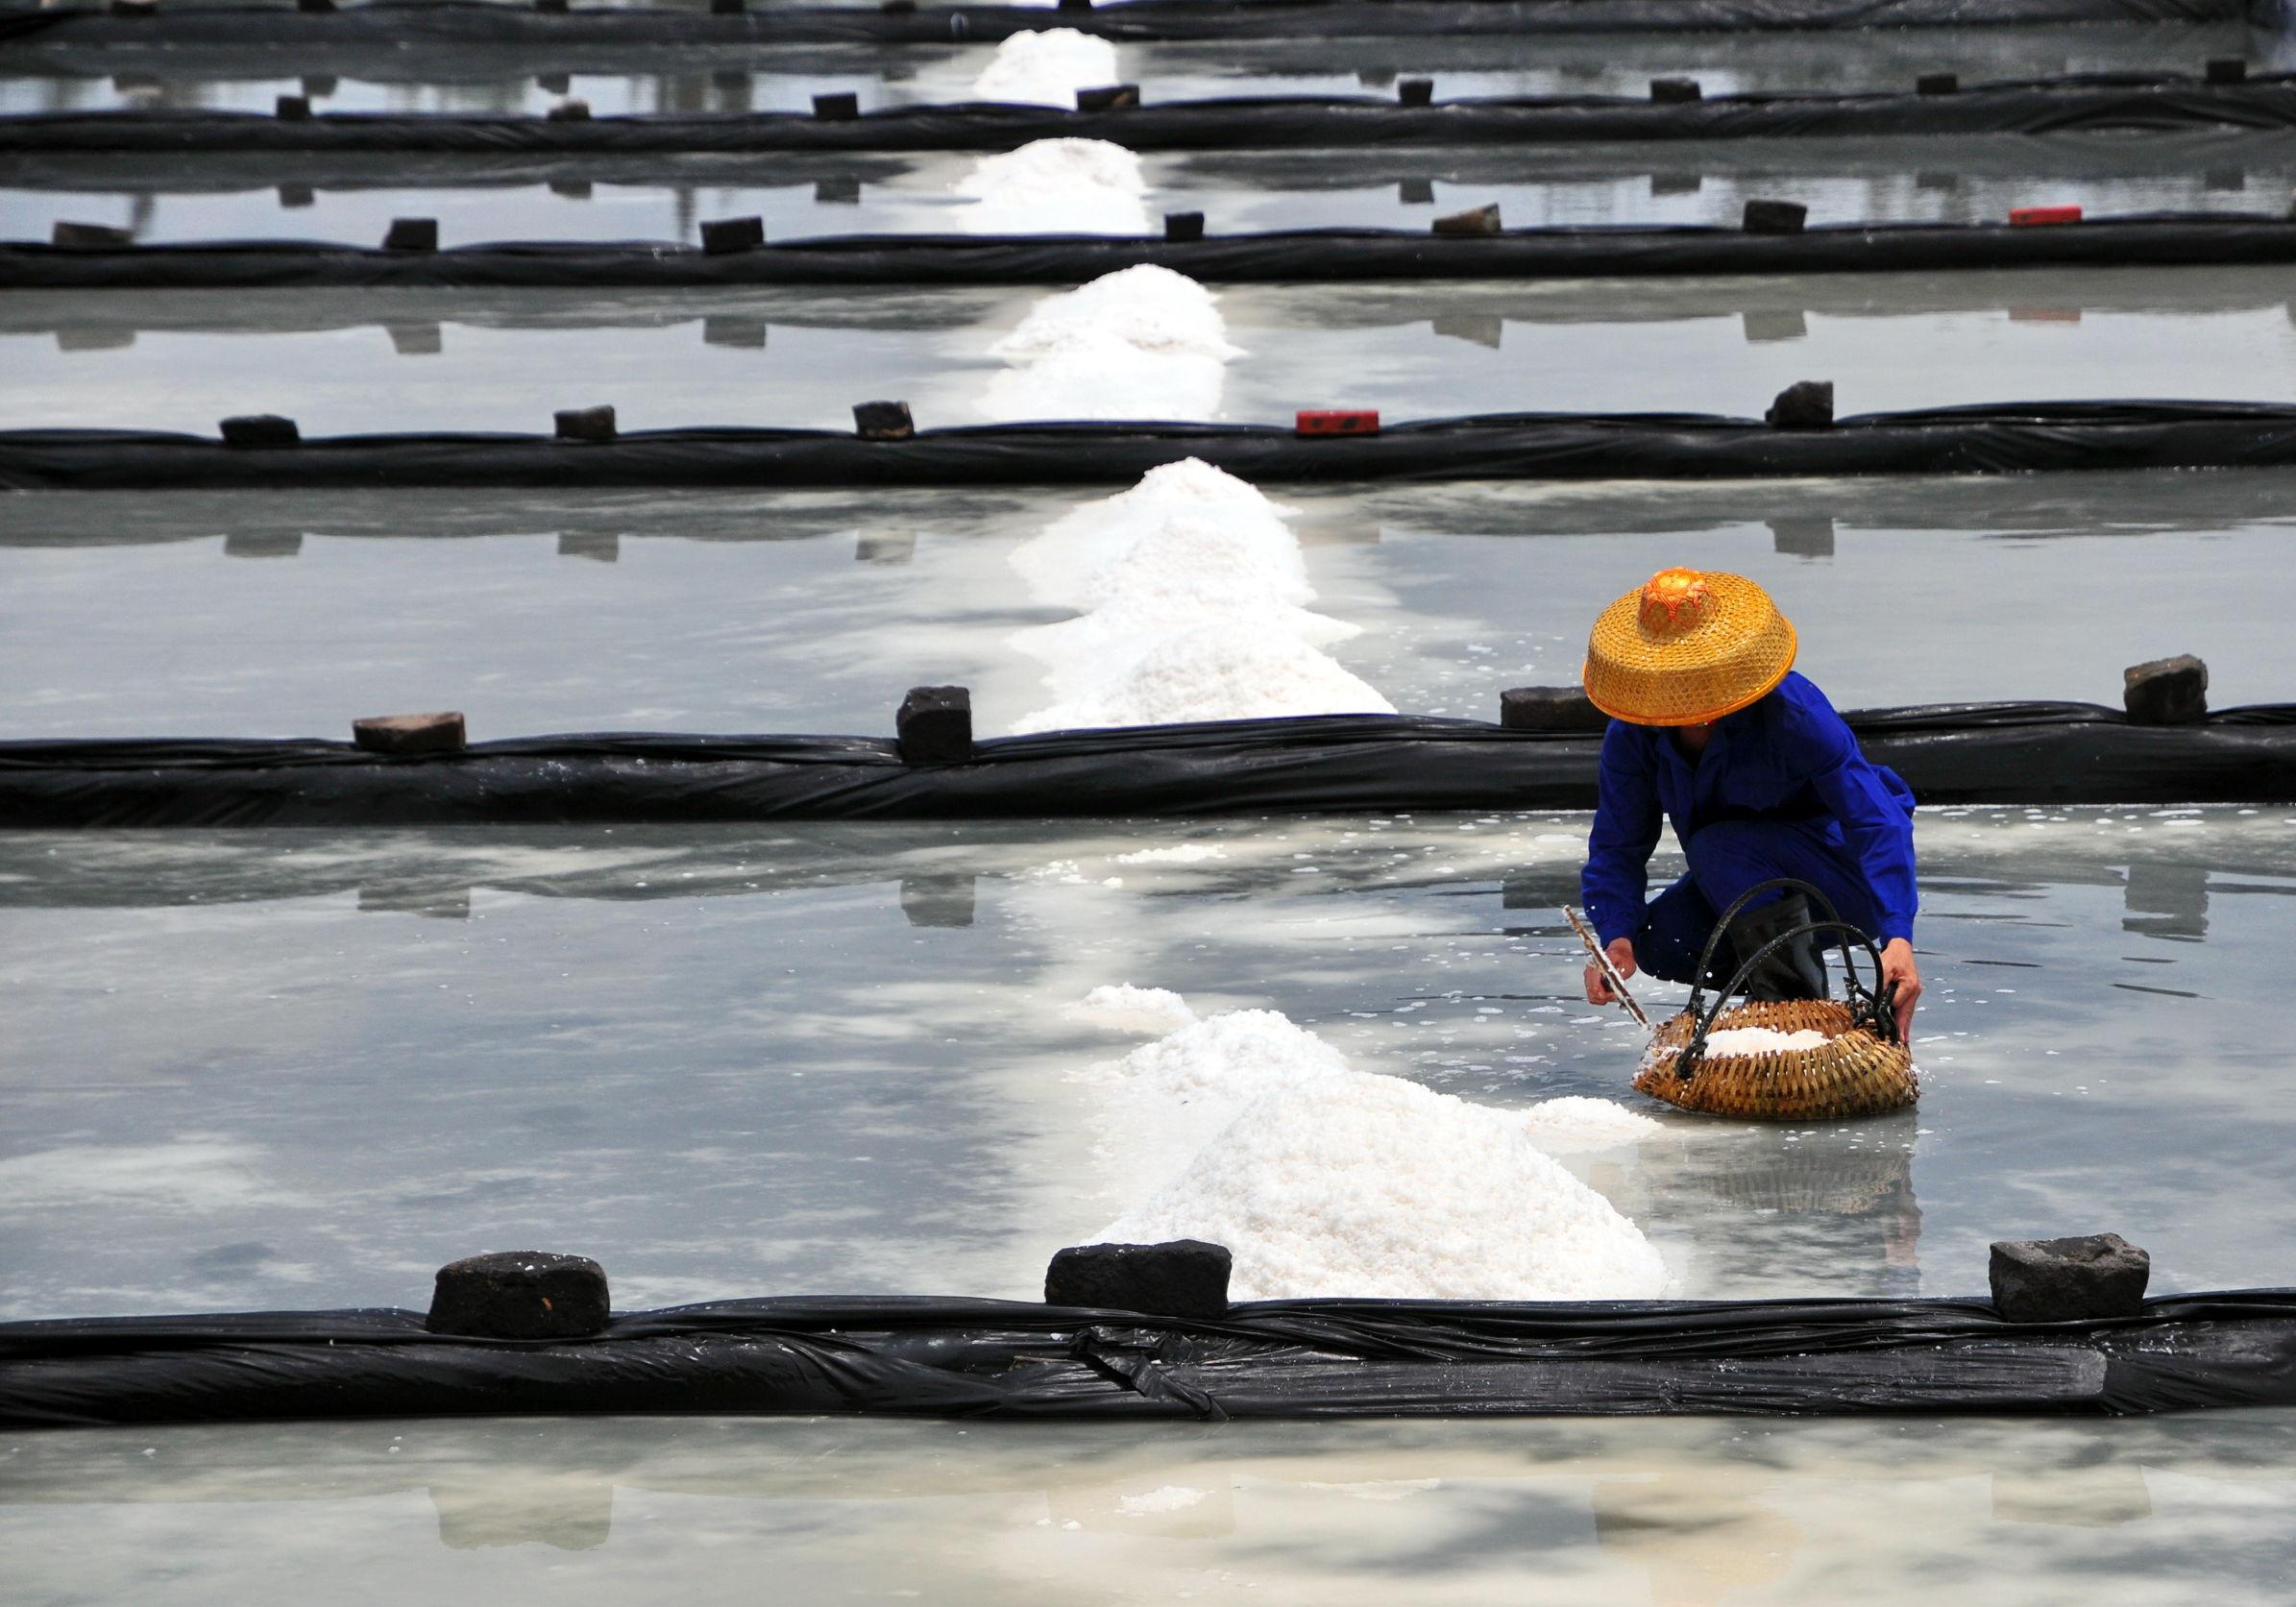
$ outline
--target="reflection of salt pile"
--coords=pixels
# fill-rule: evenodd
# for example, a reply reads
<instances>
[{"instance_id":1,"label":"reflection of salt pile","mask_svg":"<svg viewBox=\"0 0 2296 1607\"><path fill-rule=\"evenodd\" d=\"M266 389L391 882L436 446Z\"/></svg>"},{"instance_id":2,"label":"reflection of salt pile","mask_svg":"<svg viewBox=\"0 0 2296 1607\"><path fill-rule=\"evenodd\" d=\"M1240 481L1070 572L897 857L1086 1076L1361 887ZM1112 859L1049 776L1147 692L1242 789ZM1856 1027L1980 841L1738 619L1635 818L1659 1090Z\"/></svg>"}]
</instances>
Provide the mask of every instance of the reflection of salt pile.
<instances>
[{"instance_id":1,"label":"reflection of salt pile","mask_svg":"<svg viewBox=\"0 0 2296 1607\"><path fill-rule=\"evenodd\" d=\"M1055 702L1015 721L1017 731L1350 712L1392 713L1392 703L1318 649L1356 635L1356 627L1305 609L1313 598L1299 543L1280 509L1252 486L1196 459L1158 467L1126 493L1077 508L1014 552L1012 561L1039 600L1087 610L1079 618L1016 633L1012 645L1044 664Z\"/></svg>"},{"instance_id":2,"label":"reflection of salt pile","mask_svg":"<svg viewBox=\"0 0 2296 1607\"><path fill-rule=\"evenodd\" d=\"M1040 420L1129 418L1162 420L1210 419L1218 410L1226 361L1243 353L1228 342L1214 296L1198 282L1160 266L1140 265L1105 276L1070 292L1043 299L989 352L1011 365L988 383L983 405L991 418Z\"/></svg>"},{"instance_id":3,"label":"reflection of salt pile","mask_svg":"<svg viewBox=\"0 0 2296 1607\"><path fill-rule=\"evenodd\" d=\"M1094 1237L1103 1242L1152 1242L1190 1236L1228 1245L1235 1257L1233 1289L1238 1299L1329 1296L1530 1300L1649 1298L1667 1281L1662 1260L1633 1224L1543 1152L1540 1143L1585 1150L1626 1142L1657 1125L1601 1100L1552 1101L1525 1114L1476 1106L1396 1078L1355 1072L1330 1045L1273 1011L1245 1010L1192 1022L1090 1074L1109 1093L1107 1162L1126 1189L1153 1191ZM1170 993L1097 989L1102 1011L1174 1017L1185 1004Z\"/></svg>"},{"instance_id":4,"label":"reflection of salt pile","mask_svg":"<svg viewBox=\"0 0 2296 1607\"><path fill-rule=\"evenodd\" d=\"M984 100L1003 103L1072 107L1077 89L1113 85L1120 79L1116 52L1112 43L1066 27L1018 33L1007 37L973 84L974 92Z\"/></svg>"},{"instance_id":5,"label":"reflection of salt pile","mask_svg":"<svg viewBox=\"0 0 2296 1607\"><path fill-rule=\"evenodd\" d=\"M1034 141L1014 151L982 158L953 189L975 204L963 209L962 227L970 233L1093 233L1135 234L1146 232L1145 182L1137 156L1123 147L1107 141L1063 138Z\"/></svg>"}]
</instances>

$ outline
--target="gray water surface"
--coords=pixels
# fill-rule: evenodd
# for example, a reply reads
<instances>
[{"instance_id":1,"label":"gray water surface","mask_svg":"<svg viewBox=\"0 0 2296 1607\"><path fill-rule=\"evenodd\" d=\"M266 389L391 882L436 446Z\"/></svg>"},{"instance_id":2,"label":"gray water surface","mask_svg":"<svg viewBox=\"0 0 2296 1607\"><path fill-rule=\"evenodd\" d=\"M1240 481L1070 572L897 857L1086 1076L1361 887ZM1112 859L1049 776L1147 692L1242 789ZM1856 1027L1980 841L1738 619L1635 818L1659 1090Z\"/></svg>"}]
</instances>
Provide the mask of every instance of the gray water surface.
<instances>
[{"instance_id":1,"label":"gray water surface","mask_svg":"<svg viewBox=\"0 0 2296 1607\"><path fill-rule=\"evenodd\" d=\"M664 110L804 110L816 92L855 92L864 108L968 102L995 46L698 45L655 49L551 44L378 49L305 39L294 48L72 44L69 33L12 45L0 88L0 111L189 106L269 111L277 94L306 94L320 111L538 112L570 94L586 100L599 115ZM2260 71L2288 60L2282 35L2218 23L2201 26L2088 26L1578 37L1366 38L1117 44L1116 74L1153 102L1228 95L1390 93L1398 76L1434 76L1443 98L1517 95L1641 95L1651 77L1698 76L1708 93L1909 88L1920 73L1949 69L1968 84L2115 71L2199 73L2210 57L2247 56ZM1048 11L1045 29L1066 25Z\"/></svg>"},{"instance_id":2,"label":"gray water surface","mask_svg":"<svg viewBox=\"0 0 2296 1607\"><path fill-rule=\"evenodd\" d=\"M1747 198L1788 199L1806 206L1812 223L1892 221L1999 222L2020 206L2080 203L2093 215L2154 210L2235 210L2280 216L2296 183L2296 134L2208 131L2165 135L2015 135L1882 139L1744 139L1594 145L1175 153L1142 156L1144 227L1156 230L1164 211L1203 210L1210 231L1348 226L1417 229L1452 209L1499 203L1507 225L1738 224ZM59 219L112 224L151 242L271 237L377 243L394 217L435 218L443 245L524 239L697 241L699 221L756 213L774 240L854 233L965 231L967 203L952 192L980 159L974 155L476 157L238 152L207 156L24 153L0 165L0 238L45 238ZM1040 227L1050 231L1079 226L1054 207Z\"/></svg>"},{"instance_id":3,"label":"gray water surface","mask_svg":"<svg viewBox=\"0 0 2296 1607\"><path fill-rule=\"evenodd\" d=\"M1031 601L1009 562L1016 547L1098 492L575 493L530 492L31 494L0 499L0 679L12 689L0 736L338 735L357 714L458 707L479 739L599 728L887 733L898 699L914 684L968 684L984 731L997 732L1050 699L1012 633L1070 615ZM1752 575L1772 592L1800 633L1802 666L1845 708L1987 698L2053 697L2117 703L2124 665L2186 650L2207 655L2217 707L2296 695L2296 658L2279 588L2258 581L2285 571L2296 475L2259 472L1680 484L1465 484L1299 491L1270 486L1301 538L1319 610L1362 628L1331 652L1404 710L1492 719L1503 687L1575 680L1588 619L1659 568L1685 563Z\"/></svg>"},{"instance_id":4,"label":"gray water surface","mask_svg":"<svg viewBox=\"0 0 2296 1607\"><path fill-rule=\"evenodd\" d=\"M211 432L218 418L249 412L287 414L309 435L413 429L544 430L560 407L613 402L623 429L755 424L849 429L854 402L901 397L923 426L1088 416L1288 424L1302 406L1375 406L1390 421L1507 411L1713 412L1756 417L1780 389L1804 377L1831 378L1840 413L1994 402L2131 398L2296 402L2296 303L2285 268L2252 267L1620 281L1227 286L1217 294L1227 340L1242 353L1224 362L1141 358L1078 382L1048 382L992 349L1056 289L607 292L335 291L18 294L0 312L0 427L150 427Z\"/></svg>"},{"instance_id":5,"label":"gray water surface","mask_svg":"<svg viewBox=\"0 0 2296 1607\"><path fill-rule=\"evenodd\" d=\"M2034 1607L2075 1599L2109 1607L2281 1602L2288 1594L2296 1425L2284 1413L2245 1412L2114 1422L2023 1420L1420 1422L1189 1425L691 1420L430 1422L12 1434L0 1439L0 1536L26 1601L240 1602L251 1567L315 1600L463 1604L547 1597L575 1605L650 1599L672 1578L681 1601L750 1603L769 1577L774 1600L1264 1600L1368 1603L1781 1604L1848 1600L1922 1607L1943 1593L1981 1607Z\"/></svg>"},{"instance_id":6,"label":"gray water surface","mask_svg":"<svg viewBox=\"0 0 2296 1607\"><path fill-rule=\"evenodd\" d=\"M1648 1107L1664 1125L1650 1139L1565 1162L1634 1218L1667 1257L1682 1297L1981 1291L1991 1239L2113 1230L2151 1249L2156 1290L2286 1283L2296 1277L2296 1093L2279 1070L2291 1010L2276 967L2296 877L2296 816L2223 809L1925 812L1918 1108L1867 1122L1756 1127L1649 1107L1626 1087L1643 1040L1628 1021L1576 998L1578 959L1555 908L1575 892L1585 816L1439 816L1170 823L423 833L249 832L0 836L0 977L13 1001L11 1065L0 1080L0 1311L12 1315L422 1303L434 1267L470 1252L528 1244L598 1255L625 1307L765 1292L1031 1293L1050 1251L1090 1235L1128 1204L1093 1155L1111 1118L1095 1085L1069 1076L1139 1041L1079 1025L1064 1010L1101 983L1175 988L1198 1009L1274 1008L1325 1037L1356 1064L1492 1106L1588 1093ZM1206 851L1189 864L1123 857L1187 843Z\"/></svg>"}]
</instances>

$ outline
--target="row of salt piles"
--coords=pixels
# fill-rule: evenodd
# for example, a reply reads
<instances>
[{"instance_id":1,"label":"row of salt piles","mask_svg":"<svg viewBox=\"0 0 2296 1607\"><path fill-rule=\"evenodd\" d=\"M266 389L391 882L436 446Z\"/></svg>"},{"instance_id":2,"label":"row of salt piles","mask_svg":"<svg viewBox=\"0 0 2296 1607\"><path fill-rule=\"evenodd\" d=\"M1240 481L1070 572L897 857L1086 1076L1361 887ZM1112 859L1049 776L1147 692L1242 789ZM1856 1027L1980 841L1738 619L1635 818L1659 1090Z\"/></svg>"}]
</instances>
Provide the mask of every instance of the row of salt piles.
<instances>
[{"instance_id":1,"label":"row of salt piles","mask_svg":"<svg viewBox=\"0 0 2296 1607\"><path fill-rule=\"evenodd\" d=\"M989 234L1069 233L1140 234L1147 231L1146 183L1137 156L1118 144L1089 139L1043 139L979 160L954 190L972 204L964 209L962 226L969 232ZM1113 44L1069 28L1014 34L1003 41L973 85L975 94L990 102L1073 107L1076 90L1117 83L1118 61Z\"/></svg>"},{"instance_id":2,"label":"row of salt piles","mask_svg":"<svg viewBox=\"0 0 2296 1607\"><path fill-rule=\"evenodd\" d=\"M1517 1114L1477 1106L1400 1079L1356 1072L1323 1040L1272 1010L1238 1010L1200 1020L1176 994L1104 986L1082 1009L1101 1026L1162 1035L1087 1075L1108 1091L1102 1168L1136 1205L1094 1237L1109 1243L1199 1237L1231 1246L1237 1299L1345 1294L1393 1298L1558 1300L1649 1298L1665 1286L1665 1265L1634 1225L1551 1156L1630 1143L1658 1125L1609 1102L1567 1097ZM1356 635L1356 627L1306 609L1316 597L1285 511L1245 482L1194 459L1159 467L1129 492L1076 509L1014 552L1013 562L1038 600L1081 609L1079 618L1017 633L1014 645L1044 665L1055 702L1015 722L1016 731L1322 713L1393 712L1387 700L1319 649ZM1212 418L1227 361L1236 355L1208 290L1167 270L1138 267L1044 301L990 351L1011 365L989 385L988 412L1005 418ZM1146 186L1137 157L1107 141L1043 140L982 161L958 186L973 233L1146 232ZM1077 88L1118 82L1114 47L1069 29L1011 37L974 85L985 100L1070 106Z\"/></svg>"}]
</instances>

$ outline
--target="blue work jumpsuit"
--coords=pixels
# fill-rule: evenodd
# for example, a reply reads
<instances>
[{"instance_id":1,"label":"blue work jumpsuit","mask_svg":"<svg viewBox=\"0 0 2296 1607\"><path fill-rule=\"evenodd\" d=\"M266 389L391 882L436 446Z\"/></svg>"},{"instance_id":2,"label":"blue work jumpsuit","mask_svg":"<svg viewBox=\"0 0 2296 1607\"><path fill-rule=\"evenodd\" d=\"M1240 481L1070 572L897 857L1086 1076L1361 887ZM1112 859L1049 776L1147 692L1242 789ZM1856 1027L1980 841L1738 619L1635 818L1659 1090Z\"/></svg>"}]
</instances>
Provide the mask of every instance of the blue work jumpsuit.
<instances>
[{"instance_id":1,"label":"blue work jumpsuit","mask_svg":"<svg viewBox=\"0 0 2296 1607\"><path fill-rule=\"evenodd\" d=\"M1844 919L1884 942L1911 936L1917 904L1910 788L1892 770L1867 762L1849 729L1816 685L1791 671L1776 689L1747 708L1715 722L1705 750L1695 759L1685 754L1671 729L1612 720L1600 755L1598 805L1581 880L1582 900L1604 946L1623 936L1633 939L1637 967L1668 981L1689 983L1721 912L1753 885L1780 875L1801 879L1820 888ZM1647 865L1659 839L1663 811L1687 857L1689 873L1646 904ZM1718 952L1717 968L1732 963L1727 945Z\"/></svg>"}]
</instances>

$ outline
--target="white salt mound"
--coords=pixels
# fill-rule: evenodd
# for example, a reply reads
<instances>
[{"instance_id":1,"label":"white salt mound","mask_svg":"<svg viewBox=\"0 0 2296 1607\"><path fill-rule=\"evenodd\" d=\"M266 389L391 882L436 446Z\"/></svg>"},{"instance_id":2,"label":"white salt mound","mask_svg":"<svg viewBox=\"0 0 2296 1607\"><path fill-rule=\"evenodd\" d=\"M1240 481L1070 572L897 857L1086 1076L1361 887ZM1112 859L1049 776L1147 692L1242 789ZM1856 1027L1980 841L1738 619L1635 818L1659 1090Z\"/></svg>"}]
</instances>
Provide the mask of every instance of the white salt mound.
<instances>
[{"instance_id":1,"label":"white salt mound","mask_svg":"<svg viewBox=\"0 0 2296 1607\"><path fill-rule=\"evenodd\" d=\"M1229 343L1213 294L1192 280L1156 265L1140 265L1102 277L1071 292L1045 298L1035 304L1014 329L989 348L1009 366L985 388L984 411L997 420L1133 419L1192 422L1214 417L1219 409L1227 360L1243 353Z\"/></svg>"},{"instance_id":2,"label":"white salt mound","mask_svg":"<svg viewBox=\"0 0 2296 1607\"><path fill-rule=\"evenodd\" d=\"M973 91L982 99L1000 103L1073 107L1076 89L1108 85L1119 82L1118 58L1112 43L1066 27L1010 35L998 47L989 64L974 81Z\"/></svg>"},{"instance_id":3,"label":"white salt mound","mask_svg":"<svg viewBox=\"0 0 2296 1607\"><path fill-rule=\"evenodd\" d=\"M1275 1010L1242 1010L1195 1020L1109 1064L1085 1074L1110 1089L1118 1118L1114 1128L1133 1159L1151 1162L1149 1183L1161 1182L1258 1099L1298 1085L1349 1073L1345 1059L1322 1039Z\"/></svg>"},{"instance_id":4,"label":"white salt mound","mask_svg":"<svg viewBox=\"0 0 2296 1607\"><path fill-rule=\"evenodd\" d=\"M1233 1289L1240 1299L1322 1295L1518 1299L1639 1298L1657 1294L1667 1278L1660 1258L1632 1224L1539 1149L1533 1132L1621 1134L1658 1125L1600 1100L1557 1100L1524 1114L1478 1107L1398 1079L1355 1072L1331 1046L1274 1010L1240 1010L1201 1019L1086 1075L1107 1093L1104 1166L1144 1198L1095 1237L1110 1242L1152 1242L1192 1235L1227 1245L1236 1257Z\"/></svg>"},{"instance_id":5,"label":"white salt mound","mask_svg":"<svg viewBox=\"0 0 2296 1607\"><path fill-rule=\"evenodd\" d=\"M1322 714L1394 712L1390 701L1320 649L1357 633L1357 627L1305 609L1315 595L1287 511L1233 476L1193 459L1159 467L1126 493L1073 510L1014 552L1012 562L1039 598L1086 608L1079 618L1014 633L1009 645L1043 664L1051 704L1021 717L1012 728L1019 732Z\"/></svg>"},{"instance_id":6,"label":"white salt mound","mask_svg":"<svg viewBox=\"0 0 2296 1607\"><path fill-rule=\"evenodd\" d=\"M954 193L974 203L963 210L962 228L973 233L1095 233L1135 234L1147 232L1146 185L1136 155L1107 140L1064 139L1037 140L1011 152L984 158L953 186Z\"/></svg>"},{"instance_id":7,"label":"white salt mound","mask_svg":"<svg viewBox=\"0 0 2296 1607\"><path fill-rule=\"evenodd\" d=\"M991 377L983 390L981 411L989 422L1012 423L1084 420L1132 420L1163 423L1198 423L1213 419L1219 411L1226 371L1220 359L1190 353L1149 352L1104 331L1078 329L1065 334L1059 348L1024 364L1009 367Z\"/></svg>"},{"instance_id":8,"label":"white salt mound","mask_svg":"<svg viewBox=\"0 0 2296 1607\"><path fill-rule=\"evenodd\" d=\"M1165 1186L1096 1235L1101 1241L1147 1243L1190 1236L1227 1245L1235 1258L1231 1289L1238 1299L1348 1296L1399 1299L1579 1300L1654 1297L1667 1281L1662 1259L1630 1221L1532 1145L1519 1119L1404 1081L1351 1071L1270 1095L1249 1107Z\"/></svg>"},{"instance_id":9,"label":"white salt mound","mask_svg":"<svg viewBox=\"0 0 2296 1607\"><path fill-rule=\"evenodd\" d=\"M1136 987L1127 985L1105 985L1094 988L1065 1012L1072 1018L1109 1031L1148 1035L1167 1035L1197 1022L1196 1014L1179 994L1168 989Z\"/></svg>"},{"instance_id":10,"label":"white salt mound","mask_svg":"<svg viewBox=\"0 0 2296 1607\"><path fill-rule=\"evenodd\" d=\"M1162 640L1129 668L1081 694L1022 717L1014 723L1015 733L1345 713L1394 713L1394 706L1374 688L1305 642L1248 623L1223 621L1202 625Z\"/></svg>"},{"instance_id":11,"label":"white salt mound","mask_svg":"<svg viewBox=\"0 0 2296 1607\"><path fill-rule=\"evenodd\" d=\"M1048 297L1036 304L1014 330L989 348L991 354L1011 360L1025 360L1056 351L1072 330L1087 329L1112 335L1144 350L1189 353L1226 360L1245 353L1229 342L1215 294L1197 281L1161 266L1143 264L1108 274L1069 292Z\"/></svg>"},{"instance_id":12,"label":"white salt mound","mask_svg":"<svg viewBox=\"0 0 2296 1607\"><path fill-rule=\"evenodd\" d=\"M1155 468L1128 491L1074 508L1014 552L1010 560L1039 601L1087 608L1108 600L1096 577L1141 544L1159 545L1167 529L1185 523L1213 524L1239 546L1286 548L1297 554L1297 540L1284 520L1290 510L1272 501L1249 482L1191 457ZM1312 592L1291 597L1294 602L1310 600Z\"/></svg>"}]
</instances>

